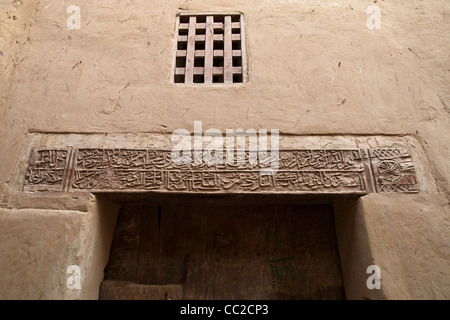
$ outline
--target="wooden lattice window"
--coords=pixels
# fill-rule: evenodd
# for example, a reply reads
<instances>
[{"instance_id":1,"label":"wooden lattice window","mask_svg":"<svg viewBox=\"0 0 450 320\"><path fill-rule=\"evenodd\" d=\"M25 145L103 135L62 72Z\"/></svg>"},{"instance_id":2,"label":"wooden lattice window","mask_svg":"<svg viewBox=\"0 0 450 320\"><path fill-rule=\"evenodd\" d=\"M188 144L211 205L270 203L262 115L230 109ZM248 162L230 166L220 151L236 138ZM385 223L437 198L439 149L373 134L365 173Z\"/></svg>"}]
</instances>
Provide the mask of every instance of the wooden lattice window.
<instances>
[{"instance_id":1,"label":"wooden lattice window","mask_svg":"<svg viewBox=\"0 0 450 320\"><path fill-rule=\"evenodd\" d=\"M207 84L218 83L242 83L244 78L243 51L244 47L243 42L243 26L242 15L238 14L230 15L221 15L215 14L209 15L206 14L202 15L181 15L177 17L177 46L175 62L174 79L174 83L203 83Z\"/></svg>"}]
</instances>

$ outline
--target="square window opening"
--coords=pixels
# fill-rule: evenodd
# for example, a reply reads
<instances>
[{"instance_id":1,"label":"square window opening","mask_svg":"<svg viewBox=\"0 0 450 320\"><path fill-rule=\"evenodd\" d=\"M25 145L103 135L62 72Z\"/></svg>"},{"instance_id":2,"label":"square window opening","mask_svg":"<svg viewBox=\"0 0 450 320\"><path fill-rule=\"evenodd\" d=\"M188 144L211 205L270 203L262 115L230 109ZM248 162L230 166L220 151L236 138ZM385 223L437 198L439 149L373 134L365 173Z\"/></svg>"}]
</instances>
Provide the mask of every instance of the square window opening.
<instances>
[{"instance_id":1,"label":"square window opening","mask_svg":"<svg viewBox=\"0 0 450 320\"><path fill-rule=\"evenodd\" d=\"M230 84L231 83L242 83L244 79L243 71L244 69L244 61L242 49L243 33L241 14L218 14L210 15L206 14L188 15L183 14L179 16L177 35L177 50L174 69L175 69L173 77L175 83L184 83L188 84L203 83L207 84L218 83ZM232 67L225 65L224 61L232 60ZM190 18L195 16L195 20ZM195 25L191 25L194 20Z\"/></svg>"},{"instance_id":2,"label":"square window opening","mask_svg":"<svg viewBox=\"0 0 450 320\"><path fill-rule=\"evenodd\" d=\"M186 58L184 57L177 57L176 60L176 68L184 68L186 63Z\"/></svg>"},{"instance_id":3,"label":"square window opening","mask_svg":"<svg viewBox=\"0 0 450 320\"><path fill-rule=\"evenodd\" d=\"M204 58L198 57L196 57L194 61L194 67L204 67Z\"/></svg>"},{"instance_id":4,"label":"square window opening","mask_svg":"<svg viewBox=\"0 0 450 320\"><path fill-rule=\"evenodd\" d=\"M204 76L202 75L194 75L193 78L193 82L196 83L204 83Z\"/></svg>"},{"instance_id":5,"label":"square window opening","mask_svg":"<svg viewBox=\"0 0 450 320\"><path fill-rule=\"evenodd\" d=\"M213 83L223 83L224 81L223 75L214 75L213 78Z\"/></svg>"}]
</instances>

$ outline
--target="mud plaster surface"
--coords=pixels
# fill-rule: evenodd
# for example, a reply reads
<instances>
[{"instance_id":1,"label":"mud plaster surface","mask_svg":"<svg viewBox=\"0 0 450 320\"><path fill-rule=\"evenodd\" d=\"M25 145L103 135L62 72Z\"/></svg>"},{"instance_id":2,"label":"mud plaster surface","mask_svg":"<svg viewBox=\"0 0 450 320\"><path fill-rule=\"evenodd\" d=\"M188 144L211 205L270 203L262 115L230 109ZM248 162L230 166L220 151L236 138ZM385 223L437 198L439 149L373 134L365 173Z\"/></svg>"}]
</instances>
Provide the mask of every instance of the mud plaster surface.
<instances>
[{"instance_id":1,"label":"mud plaster surface","mask_svg":"<svg viewBox=\"0 0 450 320\"><path fill-rule=\"evenodd\" d=\"M363 135L412 136L423 148L438 195L414 202L423 204L415 209L430 213L427 219L417 219L415 228L399 219L392 227L403 227L406 242L417 244L420 252L429 250L440 257L449 255L448 242L449 237L448 202L450 186L450 121L449 60L450 5L448 1L376 1L381 10L381 30L366 29L366 8L372 1L255 1L162 1L104 0L96 2L83 0L76 2L81 8L81 30L68 30L66 9L72 1L0 0L0 199L4 196L22 155L29 132L90 133L153 133L170 134L174 129L185 128L192 131L194 120L202 120L204 128L255 128L278 129L284 135ZM247 50L248 82L241 85L217 87L176 85L170 82L175 42L175 16L181 10L221 12L238 11L244 13ZM415 278L411 278L408 286L425 296L433 296L448 284L436 277L427 288L414 288ZM440 261L435 267L419 263L409 273L424 276L434 267L433 273L448 276L448 271ZM390 236L394 233L387 222L381 231L373 233L372 241L386 237L386 243L396 243L399 251L404 245ZM408 216L408 206L402 211L402 202L389 202L402 217ZM393 259L388 259L395 279L403 274ZM425 232L423 241L413 241L417 235L414 230ZM15 223L8 213L4 226ZM37 234L21 239L38 239ZM434 232L443 237L436 240ZM10 214L22 214L22 209Z\"/></svg>"}]
</instances>

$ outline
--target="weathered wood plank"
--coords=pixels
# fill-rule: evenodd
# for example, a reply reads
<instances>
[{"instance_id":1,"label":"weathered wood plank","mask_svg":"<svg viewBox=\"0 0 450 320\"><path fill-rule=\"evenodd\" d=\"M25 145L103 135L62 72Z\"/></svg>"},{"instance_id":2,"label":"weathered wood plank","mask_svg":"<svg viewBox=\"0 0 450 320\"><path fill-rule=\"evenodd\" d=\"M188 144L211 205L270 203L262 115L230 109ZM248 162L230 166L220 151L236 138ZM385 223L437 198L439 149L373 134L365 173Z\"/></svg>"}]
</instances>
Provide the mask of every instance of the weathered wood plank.
<instances>
[{"instance_id":1,"label":"weathered wood plank","mask_svg":"<svg viewBox=\"0 0 450 320\"><path fill-rule=\"evenodd\" d=\"M221 22L215 22L214 25L214 29L222 29L224 28L224 24ZM180 23L179 25L179 29L183 29L185 30L189 28L189 24L187 23ZM233 22L232 24L232 28L235 29L241 28L240 27L240 22ZM206 28L206 24L204 23L197 23L197 29L204 29ZM207 18L210 17L214 17L212 16L208 16Z\"/></svg>"},{"instance_id":2,"label":"weathered wood plank","mask_svg":"<svg viewBox=\"0 0 450 320\"><path fill-rule=\"evenodd\" d=\"M182 296L182 285L148 285L119 281L105 280L107 281L102 281L99 292L99 300L181 300Z\"/></svg>"},{"instance_id":3,"label":"weathered wood plank","mask_svg":"<svg viewBox=\"0 0 450 320\"><path fill-rule=\"evenodd\" d=\"M190 264L196 261L203 261L197 256L203 254L205 241L204 234L206 227L205 220L202 214L197 214L196 210L188 206L166 206L161 207L142 218L142 234L141 239L137 281L140 283L151 284L185 284L187 280L187 275Z\"/></svg>"},{"instance_id":4,"label":"weathered wood plank","mask_svg":"<svg viewBox=\"0 0 450 320\"><path fill-rule=\"evenodd\" d=\"M139 283L159 285L166 284L179 284L179 283L170 281L169 279L165 280L162 268L161 249L160 232L160 223L158 215L159 209L157 205L142 205L146 214L142 214L141 223L141 231L140 244L139 257L136 281Z\"/></svg>"},{"instance_id":5,"label":"weathered wood plank","mask_svg":"<svg viewBox=\"0 0 450 320\"><path fill-rule=\"evenodd\" d=\"M213 75L222 75L223 73L224 68L222 67L213 67L212 70ZM202 67L195 67L193 73L193 74L197 75L200 74L204 74L204 68ZM240 74L242 71L242 67L233 67L232 69L232 73L235 74ZM185 68L176 68L175 73L176 75L180 75L185 74Z\"/></svg>"},{"instance_id":6,"label":"weathered wood plank","mask_svg":"<svg viewBox=\"0 0 450 320\"><path fill-rule=\"evenodd\" d=\"M214 50L214 57L223 57L224 53L224 51L222 50ZM242 56L242 51L240 50L232 50L232 53L233 57L238 57Z\"/></svg>"},{"instance_id":7,"label":"weathered wood plank","mask_svg":"<svg viewBox=\"0 0 450 320\"><path fill-rule=\"evenodd\" d=\"M232 63L232 31L231 16L225 16L224 31L224 83L231 83L233 82Z\"/></svg>"},{"instance_id":8,"label":"weathered wood plank","mask_svg":"<svg viewBox=\"0 0 450 320\"><path fill-rule=\"evenodd\" d=\"M331 207L327 205L201 205L167 205L160 207L156 205L133 206L127 205L121 214L114 239L123 238L119 243L131 242L134 248L139 246L139 254L126 258L130 260L137 259L137 276L132 281L138 283L152 285L178 285L183 287L183 299L337 299L344 298L342 276L335 238L333 216ZM117 290L110 299L118 299L126 293ZM116 251L122 247L112 245L111 256L117 255ZM152 299L159 299L161 295L156 294ZM121 279L130 281L131 277Z\"/></svg>"},{"instance_id":9,"label":"weathered wood plank","mask_svg":"<svg viewBox=\"0 0 450 320\"><path fill-rule=\"evenodd\" d=\"M189 20L189 26L187 42L186 62L185 73L185 83L189 83L187 84L193 83L194 67L195 42L196 40L196 18L195 16L191 16Z\"/></svg>"},{"instance_id":10,"label":"weathered wood plank","mask_svg":"<svg viewBox=\"0 0 450 320\"><path fill-rule=\"evenodd\" d=\"M187 51L185 50L177 50L176 52L176 56L179 57L186 57L186 55Z\"/></svg>"},{"instance_id":11,"label":"weathered wood plank","mask_svg":"<svg viewBox=\"0 0 450 320\"><path fill-rule=\"evenodd\" d=\"M213 79L213 75L212 71L213 65L213 59L214 47L213 49L214 42L213 38L214 32L214 25L213 16L207 16L206 21L206 31L205 36L206 34L205 48L204 55L205 59L204 64L204 83L211 84Z\"/></svg>"}]
</instances>

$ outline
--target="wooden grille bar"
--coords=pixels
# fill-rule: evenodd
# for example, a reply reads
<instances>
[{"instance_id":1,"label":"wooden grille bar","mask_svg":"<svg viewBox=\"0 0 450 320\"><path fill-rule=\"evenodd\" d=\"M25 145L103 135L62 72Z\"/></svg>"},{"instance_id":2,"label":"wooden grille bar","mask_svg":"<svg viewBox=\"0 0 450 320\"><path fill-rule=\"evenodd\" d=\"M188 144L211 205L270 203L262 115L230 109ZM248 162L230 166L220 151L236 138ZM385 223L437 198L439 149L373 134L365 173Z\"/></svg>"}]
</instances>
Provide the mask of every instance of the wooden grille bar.
<instances>
[{"instance_id":1,"label":"wooden grille bar","mask_svg":"<svg viewBox=\"0 0 450 320\"><path fill-rule=\"evenodd\" d=\"M224 42L224 82L227 83L231 83L232 81L232 39L231 16L226 16L225 19Z\"/></svg>"},{"instance_id":2,"label":"wooden grille bar","mask_svg":"<svg viewBox=\"0 0 450 320\"><path fill-rule=\"evenodd\" d=\"M197 57L205 57L205 50L195 50L194 56ZM224 53L224 50L214 50L213 57L223 57ZM184 57L187 55L187 51L185 50L177 50L177 57ZM232 53L233 57L240 57L243 55L242 54L241 50L233 50Z\"/></svg>"},{"instance_id":3,"label":"wooden grille bar","mask_svg":"<svg viewBox=\"0 0 450 320\"><path fill-rule=\"evenodd\" d=\"M224 41L224 37L223 34L214 34L214 41ZM195 36L195 41L205 41L206 39L205 35L201 34ZM232 34L231 38L233 42L234 41L239 41L241 40L241 36L238 34ZM179 37L178 35L178 41L181 42L185 42L188 40L188 36L184 35L180 35Z\"/></svg>"},{"instance_id":4,"label":"wooden grille bar","mask_svg":"<svg viewBox=\"0 0 450 320\"><path fill-rule=\"evenodd\" d=\"M193 16L189 18L189 27L188 32L186 62L186 66L185 83L191 83L193 82L194 60L195 46L196 38L196 18L197 17Z\"/></svg>"},{"instance_id":5,"label":"wooden grille bar","mask_svg":"<svg viewBox=\"0 0 450 320\"><path fill-rule=\"evenodd\" d=\"M207 84L218 83L224 83L229 84L243 82L243 63L242 36L241 15L195 15L189 16L183 15L178 17L177 44L177 49L175 55L174 82L191 84L194 83L203 83Z\"/></svg>"},{"instance_id":6,"label":"wooden grille bar","mask_svg":"<svg viewBox=\"0 0 450 320\"><path fill-rule=\"evenodd\" d=\"M214 29L222 29L224 28L224 24L219 22L220 23L214 23ZM187 29L189 28L189 24L187 23L180 23L179 25L179 29ZM198 29L202 29L206 28L206 24L204 23L197 23L196 26ZM238 22L233 22L232 24L232 28L235 29L240 28L240 23Z\"/></svg>"},{"instance_id":7,"label":"wooden grille bar","mask_svg":"<svg viewBox=\"0 0 450 320\"><path fill-rule=\"evenodd\" d=\"M204 82L210 84L213 80L213 64L214 42L214 24L212 16L207 16L206 21L206 37L204 55L204 60L205 58L204 65L205 65L204 72Z\"/></svg>"},{"instance_id":8,"label":"wooden grille bar","mask_svg":"<svg viewBox=\"0 0 450 320\"><path fill-rule=\"evenodd\" d=\"M203 75L205 72L205 68L201 67L194 67L193 70L193 74L196 75ZM212 74L215 75L222 75L224 71L222 67L213 67L212 70ZM186 71L185 68L176 68L175 70L175 74L178 75L184 75ZM232 69L232 73L235 74L241 74L242 72L242 68L240 67L233 67Z\"/></svg>"}]
</instances>

